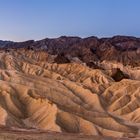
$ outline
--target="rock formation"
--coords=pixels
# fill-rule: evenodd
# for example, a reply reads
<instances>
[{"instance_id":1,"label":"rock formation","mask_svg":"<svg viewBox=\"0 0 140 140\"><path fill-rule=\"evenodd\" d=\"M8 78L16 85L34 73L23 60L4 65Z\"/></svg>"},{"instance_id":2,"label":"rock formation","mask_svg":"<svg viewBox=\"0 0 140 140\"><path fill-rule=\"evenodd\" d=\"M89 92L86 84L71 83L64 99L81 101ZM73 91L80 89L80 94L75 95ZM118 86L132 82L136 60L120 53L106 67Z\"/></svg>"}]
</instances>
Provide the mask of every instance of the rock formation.
<instances>
[{"instance_id":1,"label":"rock formation","mask_svg":"<svg viewBox=\"0 0 140 140\"><path fill-rule=\"evenodd\" d=\"M0 49L0 55L0 126L3 128L28 129L32 129L44 131L53 131L63 133L71 133L89 135L121 137L139 137L140 133L140 69L139 64L140 58L140 39L131 37L125 37L117 36L112 38L104 38L100 39L93 37L83 39L76 37L61 37L57 39L46 39L39 41L30 41L19 43L10 42Z\"/></svg>"}]
</instances>

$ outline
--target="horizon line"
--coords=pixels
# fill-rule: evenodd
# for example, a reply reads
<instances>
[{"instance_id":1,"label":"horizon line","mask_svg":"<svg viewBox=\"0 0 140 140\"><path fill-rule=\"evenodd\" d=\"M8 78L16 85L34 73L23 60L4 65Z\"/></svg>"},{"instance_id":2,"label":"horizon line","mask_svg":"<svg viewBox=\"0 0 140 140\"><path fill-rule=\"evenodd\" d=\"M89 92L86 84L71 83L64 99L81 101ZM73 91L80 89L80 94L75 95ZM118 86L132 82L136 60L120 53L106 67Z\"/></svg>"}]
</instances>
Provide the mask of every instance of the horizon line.
<instances>
[{"instance_id":1,"label":"horizon line","mask_svg":"<svg viewBox=\"0 0 140 140\"><path fill-rule=\"evenodd\" d=\"M34 41L38 41L46 39L57 39L63 37L72 37L84 39L92 37L94 37L98 39L109 38L118 37L116 36L120 37L118 36L123 37L131 37L140 39L140 36L134 35L136 36L132 35L118 34L113 34L115 35L110 36L112 35L104 36L99 36L93 35L85 36L71 35L61 35L50 37L52 36L48 37L48 36L40 38L41 39L31 39L33 38L20 40L5 39L0 39L0 41L4 41L15 42L24 42L32 40Z\"/></svg>"}]
</instances>

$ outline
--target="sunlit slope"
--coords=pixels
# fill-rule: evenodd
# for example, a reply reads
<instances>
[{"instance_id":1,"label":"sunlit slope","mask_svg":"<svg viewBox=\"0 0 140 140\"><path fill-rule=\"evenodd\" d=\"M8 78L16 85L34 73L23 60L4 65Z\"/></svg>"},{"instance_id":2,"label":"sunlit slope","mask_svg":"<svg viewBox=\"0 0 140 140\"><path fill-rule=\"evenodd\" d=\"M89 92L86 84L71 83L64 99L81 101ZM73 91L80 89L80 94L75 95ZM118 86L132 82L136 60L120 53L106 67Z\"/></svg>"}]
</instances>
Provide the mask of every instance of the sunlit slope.
<instances>
[{"instance_id":1,"label":"sunlit slope","mask_svg":"<svg viewBox=\"0 0 140 140\"><path fill-rule=\"evenodd\" d=\"M139 135L140 123L140 81L131 80L125 79L119 82L115 82L104 70L94 69L89 68L83 64L72 63L64 64L60 64L52 63L53 59L53 56L49 55L45 52L41 51L36 52L31 50L18 49L20 50L7 52L2 51L0 54L0 125L8 127L23 128L33 128L61 132L81 133L86 134L115 136L119 137L126 136L135 136Z\"/></svg>"}]
</instances>

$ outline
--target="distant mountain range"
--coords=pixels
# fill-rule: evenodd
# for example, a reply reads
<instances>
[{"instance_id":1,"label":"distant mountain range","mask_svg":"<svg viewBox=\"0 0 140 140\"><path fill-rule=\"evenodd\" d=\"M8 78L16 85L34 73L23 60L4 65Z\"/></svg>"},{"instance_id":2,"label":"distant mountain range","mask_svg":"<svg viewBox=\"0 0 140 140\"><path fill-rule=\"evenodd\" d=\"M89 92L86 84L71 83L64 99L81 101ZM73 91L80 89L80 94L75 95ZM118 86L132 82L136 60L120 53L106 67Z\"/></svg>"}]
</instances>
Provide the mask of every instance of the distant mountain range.
<instances>
[{"instance_id":1,"label":"distant mountain range","mask_svg":"<svg viewBox=\"0 0 140 140\"><path fill-rule=\"evenodd\" d=\"M0 48L3 49L14 49L23 48L35 50L44 50L51 54L55 55L59 55L59 59L57 59L58 63L64 62L62 61L66 61L71 57L77 57L77 58L91 66L93 65L93 61L113 60L119 62L123 63L124 65L128 65L135 66L140 65L140 38L133 37L127 36L115 36L111 38L102 38L100 39L94 36L86 38L74 37L60 36L62 37L51 39L47 38L42 40L37 41L31 40L23 42L2 41L0 41ZM64 60L60 60L60 58L63 59Z\"/></svg>"},{"instance_id":2,"label":"distant mountain range","mask_svg":"<svg viewBox=\"0 0 140 140\"><path fill-rule=\"evenodd\" d=\"M10 44L13 42L11 41L6 41L0 40L0 47L5 47L5 45Z\"/></svg>"}]
</instances>

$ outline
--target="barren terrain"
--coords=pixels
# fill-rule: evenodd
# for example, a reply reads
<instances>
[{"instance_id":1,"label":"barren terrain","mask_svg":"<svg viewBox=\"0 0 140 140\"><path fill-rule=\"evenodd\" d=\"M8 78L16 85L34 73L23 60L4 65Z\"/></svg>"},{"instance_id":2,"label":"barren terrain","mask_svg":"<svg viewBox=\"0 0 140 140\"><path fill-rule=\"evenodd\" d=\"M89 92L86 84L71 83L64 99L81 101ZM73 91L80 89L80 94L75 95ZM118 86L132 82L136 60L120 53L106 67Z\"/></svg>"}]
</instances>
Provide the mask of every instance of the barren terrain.
<instances>
[{"instance_id":1,"label":"barren terrain","mask_svg":"<svg viewBox=\"0 0 140 140\"><path fill-rule=\"evenodd\" d=\"M0 129L0 139L12 140L19 139L40 139L45 140L46 138L50 140L61 139L93 139L98 140L103 139L132 138L139 139L140 135L140 39L131 37L124 37L118 36L118 37L98 39L94 37L83 39L75 37L63 37L55 39L47 39L39 41L30 41L19 43L11 42L1 43L0 58Z\"/></svg>"}]
</instances>

